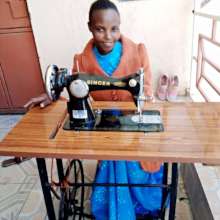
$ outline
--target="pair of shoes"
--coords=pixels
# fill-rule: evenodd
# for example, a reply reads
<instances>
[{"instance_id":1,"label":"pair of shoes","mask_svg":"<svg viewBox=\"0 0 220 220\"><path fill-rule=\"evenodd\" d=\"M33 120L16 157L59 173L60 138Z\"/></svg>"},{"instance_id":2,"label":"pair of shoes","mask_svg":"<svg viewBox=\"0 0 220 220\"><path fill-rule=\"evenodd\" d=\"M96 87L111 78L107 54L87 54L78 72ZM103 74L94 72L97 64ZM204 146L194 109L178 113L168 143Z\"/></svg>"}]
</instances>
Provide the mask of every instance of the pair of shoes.
<instances>
[{"instance_id":1,"label":"pair of shoes","mask_svg":"<svg viewBox=\"0 0 220 220\"><path fill-rule=\"evenodd\" d=\"M175 101L178 93L179 79L177 75L176 75L169 77L165 74L162 74L159 79L158 83L158 87L156 93L159 99L162 100Z\"/></svg>"}]
</instances>

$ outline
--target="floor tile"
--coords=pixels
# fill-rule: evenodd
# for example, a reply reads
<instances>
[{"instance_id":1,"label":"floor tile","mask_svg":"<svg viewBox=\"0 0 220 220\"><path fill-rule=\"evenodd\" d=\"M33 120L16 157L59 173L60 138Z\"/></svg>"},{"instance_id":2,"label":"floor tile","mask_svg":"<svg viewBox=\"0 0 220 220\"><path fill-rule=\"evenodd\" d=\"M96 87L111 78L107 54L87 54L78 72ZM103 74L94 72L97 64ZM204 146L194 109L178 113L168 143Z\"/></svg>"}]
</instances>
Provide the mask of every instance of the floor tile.
<instances>
[{"instance_id":1,"label":"floor tile","mask_svg":"<svg viewBox=\"0 0 220 220\"><path fill-rule=\"evenodd\" d=\"M12 157L8 156L0 156L0 165L1 163L1 162L7 159L9 159ZM1 170L1 165L0 168ZM1 172L1 171L0 170L0 172Z\"/></svg>"},{"instance_id":2,"label":"floor tile","mask_svg":"<svg viewBox=\"0 0 220 220\"><path fill-rule=\"evenodd\" d=\"M192 102L192 99L188 96L178 96L177 95L176 100L172 101L175 102ZM163 101L165 100L161 100L155 95L154 97L156 102L169 102L167 100Z\"/></svg>"},{"instance_id":3,"label":"floor tile","mask_svg":"<svg viewBox=\"0 0 220 220\"><path fill-rule=\"evenodd\" d=\"M219 191L213 190L209 190L208 192L208 189L205 193L208 199L208 202L211 210L213 214L214 215L218 215L216 214L220 215L220 190Z\"/></svg>"},{"instance_id":4,"label":"floor tile","mask_svg":"<svg viewBox=\"0 0 220 220\"><path fill-rule=\"evenodd\" d=\"M97 161L95 160L83 160L83 166L86 178L89 182L93 181L94 177L95 179L97 165Z\"/></svg>"},{"instance_id":5,"label":"floor tile","mask_svg":"<svg viewBox=\"0 0 220 220\"><path fill-rule=\"evenodd\" d=\"M7 127L11 128L13 127L18 123L16 122L20 121L23 116L24 115L0 115L0 128L9 128Z\"/></svg>"},{"instance_id":6,"label":"floor tile","mask_svg":"<svg viewBox=\"0 0 220 220\"><path fill-rule=\"evenodd\" d=\"M38 181L34 186L32 189L23 205L18 217L18 220L42 220L45 218L46 214L46 209L44 199L41 188L40 182Z\"/></svg>"},{"instance_id":7,"label":"floor tile","mask_svg":"<svg viewBox=\"0 0 220 220\"><path fill-rule=\"evenodd\" d=\"M38 177L36 174L36 169L33 164L31 160L30 161L26 161L21 163L22 164L17 164L7 167L0 167L0 174L1 172L0 179L0 184L4 184L17 183L17 184L22 183L36 183L37 179L38 181ZM7 159L8 157L4 158ZM3 159L2 157L1 159Z\"/></svg>"},{"instance_id":8,"label":"floor tile","mask_svg":"<svg viewBox=\"0 0 220 220\"><path fill-rule=\"evenodd\" d=\"M4 218L8 220L8 219L12 220L17 218L24 204L27 199L29 194L33 187L33 184L0 184L0 218L4 219Z\"/></svg>"},{"instance_id":9,"label":"floor tile","mask_svg":"<svg viewBox=\"0 0 220 220\"><path fill-rule=\"evenodd\" d=\"M215 166L214 169L214 171L216 175L217 179L220 179L220 166Z\"/></svg>"},{"instance_id":10,"label":"floor tile","mask_svg":"<svg viewBox=\"0 0 220 220\"><path fill-rule=\"evenodd\" d=\"M214 214L213 216L214 220L220 220L220 214Z\"/></svg>"},{"instance_id":11,"label":"floor tile","mask_svg":"<svg viewBox=\"0 0 220 220\"><path fill-rule=\"evenodd\" d=\"M4 139L2 138L5 138L8 133L11 129L10 127L3 127L5 128L0 128L0 141Z\"/></svg>"},{"instance_id":12,"label":"floor tile","mask_svg":"<svg viewBox=\"0 0 220 220\"><path fill-rule=\"evenodd\" d=\"M202 164L197 163L195 166L202 185L206 197L213 216L214 217L216 218L213 218L217 220L219 219L215 217L220 215L220 176L219 170L220 170L218 166L205 166Z\"/></svg>"}]
</instances>

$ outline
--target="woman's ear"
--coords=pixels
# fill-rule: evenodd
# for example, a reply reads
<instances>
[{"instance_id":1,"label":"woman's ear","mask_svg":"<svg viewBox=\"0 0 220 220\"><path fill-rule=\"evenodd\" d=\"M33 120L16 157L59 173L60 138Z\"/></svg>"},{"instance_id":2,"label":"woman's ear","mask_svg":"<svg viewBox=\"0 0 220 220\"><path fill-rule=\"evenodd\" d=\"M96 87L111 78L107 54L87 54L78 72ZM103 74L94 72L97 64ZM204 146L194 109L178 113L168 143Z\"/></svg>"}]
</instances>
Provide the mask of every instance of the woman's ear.
<instances>
[{"instance_id":1,"label":"woman's ear","mask_svg":"<svg viewBox=\"0 0 220 220\"><path fill-rule=\"evenodd\" d=\"M88 28L90 31L91 32L92 32L91 27L91 22L90 21L86 24L88 24Z\"/></svg>"}]
</instances>

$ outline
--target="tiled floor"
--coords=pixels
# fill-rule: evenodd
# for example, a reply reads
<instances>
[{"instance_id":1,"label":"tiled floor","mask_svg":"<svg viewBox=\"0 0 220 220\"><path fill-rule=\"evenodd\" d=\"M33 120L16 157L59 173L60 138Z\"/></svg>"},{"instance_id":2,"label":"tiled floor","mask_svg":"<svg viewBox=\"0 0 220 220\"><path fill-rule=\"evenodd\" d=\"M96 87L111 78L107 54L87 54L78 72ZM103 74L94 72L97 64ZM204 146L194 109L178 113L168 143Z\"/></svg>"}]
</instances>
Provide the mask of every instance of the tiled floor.
<instances>
[{"instance_id":1,"label":"tiled floor","mask_svg":"<svg viewBox=\"0 0 220 220\"><path fill-rule=\"evenodd\" d=\"M0 167L0 220L27 220L34 219L38 220L41 219L45 219L46 213L43 201L43 197L41 191L36 164L34 160L29 160L19 165L15 165L5 168ZM22 117L21 115L0 115L0 138L3 139L6 134L11 130ZM1 162L9 157L0 157L0 162Z\"/></svg>"},{"instance_id":2,"label":"tiled floor","mask_svg":"<svg viewBox=\"0 0 220 220\"><path fill-rule=\"evenodd\" d=\"M220 166L214 166L204 165L200 163L196 164L195 163L195 167L199 177L204 191L212 213L214 219L216 220L220 220Z\"/></svg>"},{"instance_id":3,"label":"tiled floor","mask_svg":"<svg viewBox=\"0 0 220 220\"><path fill-rule=\"evenodd\" d=\"M43 196L41 190L35 159L31 159L22 163L19 165L15 165L5 168L0 167L0 220L42 220L47 219ZM177 205L176 220L190 220L192 219L187 197L184 190L183 184L180 177L179 183ZM0 141L11 130L22 117L21 115L14 115L6 116L0 115ZM92 181L94 176L95 165L94 161L84 161L84 165L86 168L86 181ZM47 160L48 171L50 170L51 160ZM0 157L0 163L8 157ZM89 200L87 200L85 204L89 210ZM89 198L89 192L87 192L88 196Z\"/></svg>"}]
</instances>

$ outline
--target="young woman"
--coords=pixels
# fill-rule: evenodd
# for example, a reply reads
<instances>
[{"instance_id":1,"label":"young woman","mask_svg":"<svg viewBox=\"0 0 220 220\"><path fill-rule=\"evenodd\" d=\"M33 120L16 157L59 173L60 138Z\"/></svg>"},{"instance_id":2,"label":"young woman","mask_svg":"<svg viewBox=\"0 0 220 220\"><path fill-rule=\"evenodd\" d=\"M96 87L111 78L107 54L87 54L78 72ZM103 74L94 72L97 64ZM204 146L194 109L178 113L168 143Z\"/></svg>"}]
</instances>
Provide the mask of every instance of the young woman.
<instances>
[{"instance_id":1,"label":"young woman","mask_svg":"<svg viewBox=\"0 0 220 220\"><path fill-rule=\"evenodd\" d=\"M131 74L138 71L143 66L145 73L145 95L152 96L151 75L149 61L145 46L142 44L136 44L124 36L120 32L120 15L116 6L110 0L99 0L92 3L89 13L89 20L88 25L93 37L87 44L82 53L74 56L74 60L73 73L79 69L80 72L93 73L103 76L109 76L117 78ZM91 201L92 212L97 220L126 220L135 220L137 214L147 214L156 216L161 204L161 188L121 187L95 187L92 194ZM158 162L148 162L108 161L101 161L98 168L95 182L112 183L162 183L162 168ZM90 93L95 101L130 101L133 99L128 91L111 90L109 91L97 91Z\"/></svg>"}]
</instances>

